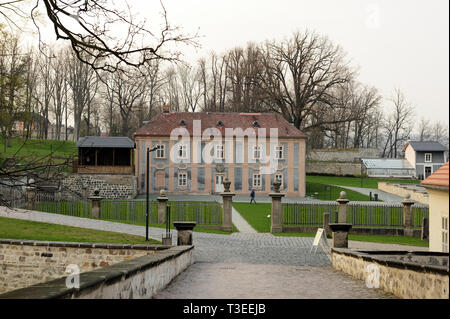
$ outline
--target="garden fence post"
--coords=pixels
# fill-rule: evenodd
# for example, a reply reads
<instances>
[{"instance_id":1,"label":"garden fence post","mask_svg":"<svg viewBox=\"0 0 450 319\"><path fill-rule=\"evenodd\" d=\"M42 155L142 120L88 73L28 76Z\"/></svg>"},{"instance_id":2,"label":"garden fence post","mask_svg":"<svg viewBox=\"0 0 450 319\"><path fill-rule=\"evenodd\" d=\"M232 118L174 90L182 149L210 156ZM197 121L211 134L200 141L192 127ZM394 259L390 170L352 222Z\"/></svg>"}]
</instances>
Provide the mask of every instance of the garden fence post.
<instances>
[{"instance_id":1,"label":"garden fence post","mask_svg":"<svg viewBox=\"0 0 450 319\"><path fill-rule=\"evenodd\" d=\"M36 208L36 203L37 195L36 188L34 185L35 182L34 179L30 179L26 188L27 208L29 210L35 210Z\"/></svg>"},{"instance_id":2,"label":"garden fence post","mask_svg":"<svg viewBox=\"0 0 450 319\"><path fill-rule=\"evenodd\" d=\"M347 223L347 209L349 201L350 200L346 199L346 192L341 190L339 199L336 200L339 206L338 219L338 223Z\"/></svg>"},{"instance_id":3,"label":"garden fence post","mask_svg":"<svg viewBox=\"0 0 450 319\"><path fill-rule=\"evenodd\" d=\"M411 237L413 237L412 222L412 206L415 202L414 201L410 199L410 194L408 193L405 198L402 202L403 206L403 222L404 236Z\"/></svg>"},{"instance_id":4,"label":"garden fence post","mask_svg":"<svg viewBox=\"0 0 450 319\"><path fill-rule=\"evenodd\" d=\"M97 189L95 189L93 195L88 198L91 200L92 209L91 210L91 218L96 219L100 219L100 214L101 200L104 198L99 195L100 191Z\"/></svg>"},{"instance_id":5,"label":"garden fence post","mask_svg":"<svg viewBox=\"0 0 450 319\"><path fill-rule=\"evenodd\" d=\"M281 219L281 199L286 195L281 193L280 192L280 188L281 184L276 178L273 184L274 193L269 193L269 195L272 199L272 203L271 218L272 219L271 230L272 233L282 232Z\"/></svg>"},{"instance_id":6,"label":"garden fence post","mask_svg":"<svg viewBox=\"0 0 450 319\"><path fill-rule=\"evenodd\" d=\"M429 239L429 225L428 218L424 218L422 219L421 236L421 240L423 240L424 241Z\"/></svg>"},{"instance_id":7,"label":"garden fence post","mask_svg":"<svg viewBox=\"0 0 450 319\"><path fill-rule=\"evenodd\" d=\"M158 205L158 223L161 224L165 223L166 221L166 210L167 206L168 198L166 195L164 190L163 189L160 191L160 195L161 196L157 197Z\"/></svg>"},{"instance_id":8,"label":"garden fence post","mask_svg":"<svg viewBox=\"0 0 450 319\"><path fill-rule=\"evenodd\" d=\"M330 222L330 214L328 213L324 213L323 218L323 228L328 236L328 234L331 234L331 230L329 226Z\"/></svg>"},{"instance_id":9,"label":"garden fence post","mask_svg":"<svg viewBox=\"0 0 450 319\"><path fill-rule=\"evenodd\" d=\"M224 192L220 193L222 197L223 201L222 218L222 223L221 230L226 231L232 231L232 197L236 195L230 191L230 187L231 183L227 177L223 182L224 188Z\"/></svg>"}]
</instances>

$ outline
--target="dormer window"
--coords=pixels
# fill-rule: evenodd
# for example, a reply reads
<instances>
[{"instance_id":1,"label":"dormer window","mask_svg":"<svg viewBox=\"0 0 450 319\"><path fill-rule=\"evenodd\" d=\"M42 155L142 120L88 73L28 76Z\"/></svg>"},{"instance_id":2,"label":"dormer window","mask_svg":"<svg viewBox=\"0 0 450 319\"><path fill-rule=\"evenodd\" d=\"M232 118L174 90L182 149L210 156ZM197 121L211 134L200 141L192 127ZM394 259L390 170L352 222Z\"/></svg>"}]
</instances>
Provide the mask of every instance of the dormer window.
<instances>
[{"instance_id":1,"label":"dormer window","mask_svg":"<svg viewBox=\"0 0 450 319\"><path fill-rule=\"evenodd\" d=\"M259 146L253 146L253 159L256 160L260 159L261 157L261 147Z\"/></svg>"},{"instance_id":2,"label":"dormer window","mask_svg":"<svg viewBox=\"0 0 450 319\"><path fill-rule=\"evenodd\" d=\"M215 145L215 158L218 159L224 159L224 146L222 145Z\"/></svg>"},{"instance_id":3,"label":"dormer window","mask_svg":"<svg viewBox=\"0 0 450 319\"><path fill-rule=\"evenodd\" d=\"M179 144L178 149L178 158L181 159L187 159L187 145L185 144Z\"/></svg>"}]
</instances>

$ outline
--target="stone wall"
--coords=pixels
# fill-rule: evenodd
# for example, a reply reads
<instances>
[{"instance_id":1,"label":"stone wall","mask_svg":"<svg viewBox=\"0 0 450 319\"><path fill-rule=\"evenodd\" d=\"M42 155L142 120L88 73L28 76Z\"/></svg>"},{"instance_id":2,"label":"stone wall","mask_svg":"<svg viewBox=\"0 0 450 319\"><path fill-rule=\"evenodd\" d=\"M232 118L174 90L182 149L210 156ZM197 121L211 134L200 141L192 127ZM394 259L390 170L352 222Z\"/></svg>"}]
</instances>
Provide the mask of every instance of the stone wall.
<instances>
[{"instance_id":1,"label":"stone wall","mask_svg":"<svg viewBox=\"0 0 450 319\"><path fill-rule=\"evenodd\" d=\"M67 287L65 277L42 283L16 290L0 295L0 299L53 299L57 298L64 299L123 299L150 298L156 293L164 288L179 274L193 263L193 246L176 246L150 254L120 262L113 265L80 274L79 279L79 287Z\"/></svg>"},{"instance_id":2,"label":"stone wall","mask_svg":"<svg viewBox=\"0 0 450 319\"><path fill-rule=\"evenodd\" d=\"M86 198L87 198L93 194L94 189L98 188L100 191L100 195L105 199L134 199L137 195L137 180L135 176L131 175L119 175L97 174L71 174L62 181L62 185L68 188L72 191Z\"/></svg>"},{"instance_id":3,"label":"stone wall","mask_svg":"<svg viewBox=\"0 0 450 319\"><path fill-rule=\"evenodd\" d=\"M423 252L422 256L419 252L358 252L347 249L342 249L332 248L332 266L336 269L368 283L373 287L381 289L398 297L408 299L449 299L449 281L448 254ZM413 259L417 259L415 263Z\"/></svg>"},{"instance_id":4,"label":"stone wall","mask_svg":"<svg viewBox=\"0 0 450 319\"><path fill-rule=\"evenodd\" d=\"M306 174L321 174L334 175L345 176L343 175L360 176L361 174L361 163L355 163L347 162L349 163L341 162L335 162L329 161L327 162L306 162Z\"/></svg>"},{"instance_id":5,"label":"stone wall","mask_svg":"<svg viewBox=\"0 0 450 319\"><path fill-rule=\"evenodd\" d=\"M82 273L96 269L141 256L152 254L161 249L167 249L167 246L145 245L92 244L84 243L48 242L10 240L0 239L0 293L2 293L20 288L66 276L66 267L71 264L77 265Z\"/></svg>"},{"instance_id":6,"label":"stone wall","mask_svg":"<svg viewBox=\"0 0 450 319\"><path fill-rule=\"evenodd\" d=\"M312 149L307 151L307 160L318 161L344 162L359 162L359 158L379 158L379 151L374 148L352 148L350 149Z\"/></svg>"},{"instance_id":7,"label":"stone wall","mask_svg":"<svg viewBox=\"0 0 450 319\"><path fill-rule=\"evenodd\" d=\"M428 193L425 188L421 187L419 189L417 185L412 186L405 184L399 184L383 182L378 182L378 189L382 191L396 195L405 198L408 193L411 196L410 199L415 201L421 203L428 205L429 203L429 198Z\"/></svg>"}]
</instances>

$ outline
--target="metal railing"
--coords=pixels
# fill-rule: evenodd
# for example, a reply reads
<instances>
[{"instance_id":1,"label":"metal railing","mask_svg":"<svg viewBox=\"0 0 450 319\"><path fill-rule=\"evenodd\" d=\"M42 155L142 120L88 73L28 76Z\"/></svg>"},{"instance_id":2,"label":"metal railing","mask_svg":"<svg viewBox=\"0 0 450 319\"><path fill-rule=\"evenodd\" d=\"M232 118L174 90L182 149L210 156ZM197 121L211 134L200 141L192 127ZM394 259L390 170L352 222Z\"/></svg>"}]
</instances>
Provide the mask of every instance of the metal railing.
<instances>
[{"instance_id":1,"label":"metal railing","mask_svg":"<svg viewBox=\"0 0 450 319\"><path fill-rule=\"evenodd\" d=\"M350 202L347 207L347 222L352 224L354 228L403 228L403 204L371 203L370 204ZM281 224L285 226L300 226L323 227L323 216L326 212L330 214L330 223L334 223L338 221L338 207L337 203L329 202L323 202L319 203L283 203L281 213ZM423 218L429 218L429 207L418 204L412 205L412 228L421 228Z\"/></svg>"},{"instance_id":2,"label":"metal railing","mask_svg":"<svg viewBox=\"0 0 450 319\"><path fill-rule=\"evenodd\" d=\"M326 212L330 214L330 223L337 222L338 207L337 203L333 202L324 202L320 203L283 203L281 211L281 224L287 226L302 226L321 227L323 224L323 216Z\"/></svg>"},{"instance_id":3,"label":"metal railing","mask_svg":"<svg viewBox=\"0 0 450 319\"><path fill-rule=\"evenodd\" d=\"M347 210L347 222L352 224L354 228L362 228L360 227L369 228L403 228L403 206L400 204L374 204L368 205L360 203L349 203Z\"/></svg>"},{"instance_id":4,"label":"metal railing","mask_svg":"<svg viewBox=\"0 0 450 319\"><path fill-rule=\"evenodd\" d=\"M208 202L194 201L190 202L180 201L169 201L168 204L171 208L170 207L171 219L173 221L193 221L197 222L197 225L222 225L222 207L220 203L216 202Z\"/></svg>"},{"instance_id":5,"label":"metal railing","mask_svg":"<svg viewBox=\"0 0 450 319\"><path fill-rule=\"evenodd\" d=\"M124 200L102 200L100 207L100 218L104 220L116 221L123 222L127 222L145 225L146 221L146 201ZM157 201L149 201L149 223L158 223Z\"/></svg>"},{"instance_id":6,"label":"metal railing","mask_svg":"<svg viewBox=\"0 0 450 319\"><path fill-rule=\"evenodd\" d=\"M0 201L1 205L5 205L9 207L16 208L26 208L27 204L26 193L23 189L22 187L18 187L0 186Z\"/></svg>"},{"instance_id":7,"label":"metal railing","mask_svg":"<svg viewBox=\"0 0 450 319\"><path fill-rule=\"evenodd\" d=\"M45 212L64 215L77 217L90 218L92 205L90 200L84 200L76 198L69 193L63 192L45 192L38 191L36 194L36 205L35 210Z\"/></svg>"}]
</instances>

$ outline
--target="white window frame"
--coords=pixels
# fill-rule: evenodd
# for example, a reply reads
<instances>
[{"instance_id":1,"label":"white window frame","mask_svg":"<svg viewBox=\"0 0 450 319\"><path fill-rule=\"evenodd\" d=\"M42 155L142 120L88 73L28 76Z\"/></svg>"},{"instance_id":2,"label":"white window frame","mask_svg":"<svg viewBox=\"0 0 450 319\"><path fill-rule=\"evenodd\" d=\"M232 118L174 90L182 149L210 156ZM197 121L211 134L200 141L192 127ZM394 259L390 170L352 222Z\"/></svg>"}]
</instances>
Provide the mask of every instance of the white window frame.
<instances>
[{"instance_id":1,"label":"white window frame","mask_svg":"<svg viewBox=\"0 0 450 319\"><path fill-rule=\"evenodd\" d=\"M253 153L252 151L253 159L253 160L257 160L261 159L261 146L259 145L254 145L253 148ZM258 154L258 157L254 156L257 154Z\"/></svg>"},{"instance_id":2,"label":"white window frame","mask_svg":"<svg viewBox=\"0 0 450 319\"><path fill-rule=\"evenodd\" d=\"M284 159L284 149L283 145L276 145L275 148L275 158L278 159ZM281 156L278 155L281 153Z\"/></svg>"},{"instance_id":3,"label":"white window frame","mask_svg":"<svg viewBox=\"0 0 450 319\"><path fill-rule=\"evenodd\" d=\"M179 172L178 175L178 186L182 187L186 187L187 185L187 173L185 172Z\"/></svg>"},{"instance_id":4,"label":"white window frame","mask_svg":"<svg viewBox=\"0 0 450 319\"><path fill-rule=\"evenodd\" d=\"M442 238L442 252L449 252L449 246L448 248L449 243L448 234L448 216L442 216L441 219L441 230Z\"/></svg>"},{"instance_id":5,"label":"white window frame","mask_svg":"<svg viewBox=\"0 0 450 319\"><path fill-rule=\"evenodd\" d=\"M283 174L281 173L276 173L275 176L275 180L278 179L278 180L281 184L280 188L282 187L283 183ZM279 176L282 178L277 178Z\"/></svg>"},{"instance_id":6,"label":"white window frame","mask_svg":"<svg viewBox=\"0 0 450 319\"><path fill-rule=\"evenodd\" d=\"M224 145L222 144L218 144L220 145L215 145L215 159L224 159Z\"/></svg>"},{"instance_id":7,"label":"white window frame","mask_svg":"<svg viewBox=\"0 0 450 319\"><path fill-rule=\"evenodd\" d=\"M164 159L165 157L165 144L159 144L155 146L157 147L156 152L155 158L160 159Z\"/></svg>"},{"instance_id":8,"label":"white window frame","mask_svg":"<svg viewBox=\"0 0 450 319\"><path fill-rule=\"evenodd\" d=\"M425 163L432 163L432 153L425 153L424 160ZM429 156L429 160L427 160L427 156Z\"/></svg>"},{"instance_id":9,"label":"white window frame","mask_svg":"<svg viewBox=\"0 0 450 319\"><path fill-rule=\"evenodd\" d=\"M178 148L177 153L178 155L178 159L187 159L187 145L185 144L180 144L182 143L178 144Z\"/></svg>"},{"instance_id":10,"label":"white window frame","mask_svg":"<svg viewBox=\"0 0 450 319\"><path fill-rule=\"evenodd\" d=\"M261 187L261 174L253 174L253 177L252 184L254 188L258 188ZM257 181L258 183L255 182Z\"/></svg>"}]
</instances>

